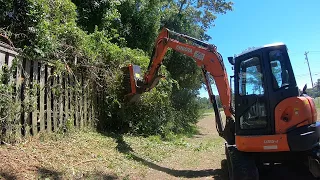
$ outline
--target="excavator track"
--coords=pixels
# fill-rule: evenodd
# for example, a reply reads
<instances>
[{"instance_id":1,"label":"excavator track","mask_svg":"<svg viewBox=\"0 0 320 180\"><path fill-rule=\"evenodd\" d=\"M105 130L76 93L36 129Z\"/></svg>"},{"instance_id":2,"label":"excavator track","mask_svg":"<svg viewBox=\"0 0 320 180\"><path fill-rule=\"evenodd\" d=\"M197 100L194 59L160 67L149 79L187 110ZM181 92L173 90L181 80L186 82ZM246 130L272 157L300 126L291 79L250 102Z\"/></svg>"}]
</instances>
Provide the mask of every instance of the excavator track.
<instances>
[{"instance_id":1,"label":"excavator track","mask_svg":"<svg viewBox=\"0 0 320 180\"><path fill-rule=\"evenodd\" d=\"M257 167L254 160L250 155L243 152L238 151L236 147L232 146L228 146L226 143L225 147L225 151L227 159L229 176L229 180L258 180L259 178L258 168Z\"/></svg>"}]
</instances>

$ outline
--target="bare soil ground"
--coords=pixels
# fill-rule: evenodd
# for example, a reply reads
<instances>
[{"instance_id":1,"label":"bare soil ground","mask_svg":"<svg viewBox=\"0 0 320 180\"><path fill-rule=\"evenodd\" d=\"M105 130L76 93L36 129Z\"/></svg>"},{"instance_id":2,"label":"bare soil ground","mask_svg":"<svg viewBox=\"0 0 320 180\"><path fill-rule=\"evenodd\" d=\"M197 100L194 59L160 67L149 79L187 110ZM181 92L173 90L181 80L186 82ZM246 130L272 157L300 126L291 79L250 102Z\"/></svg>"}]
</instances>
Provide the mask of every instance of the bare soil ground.
<instances>
[{"instance_id":1,"label":"bare soil ground","mask_svg":"<svg viewBox=\"0 0 320 180\"><path fill-rule=\"evenodd\" d=\"M227 174L224 150L224 140L217 135L214 124L213 114L207 114L198 124L200 130L199 134L191 138L175 138L171 141L163 141L157 136L147 138L117 135L108 135L95 132L76 132L66 135L40 135L35 138L30 139L24 143L17 145L0 145L0 179L112 179L149 179L153 180L172 179L208 179L227 180ZM267 167L261 170L262 180L273 179L291 179L313 179L307 169L300 167L290 167L277 166L272 168Z\"/></svg>"}]
</instances>

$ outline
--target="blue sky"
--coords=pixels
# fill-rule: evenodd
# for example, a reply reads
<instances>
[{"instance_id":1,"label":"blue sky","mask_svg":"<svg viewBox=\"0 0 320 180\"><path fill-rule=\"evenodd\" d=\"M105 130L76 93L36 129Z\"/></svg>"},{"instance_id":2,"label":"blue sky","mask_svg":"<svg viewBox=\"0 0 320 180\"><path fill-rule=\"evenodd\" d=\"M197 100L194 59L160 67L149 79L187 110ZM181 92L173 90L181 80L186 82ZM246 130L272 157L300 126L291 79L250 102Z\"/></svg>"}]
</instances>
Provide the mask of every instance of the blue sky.
<instances>
[{"instance_id":1,"label":"blue sky","mask_svg":"<svg viewBox=\"0 0 320 180\"><path fill-rule=\"evenodd\" d=\"M308 87L312 87L307 64L305 60L304 51L310 51L308 56L314 83L320 76L320 0L314 0L303 1L299 0L266 0L262 1L236 0L231 0L234 2L233 11L223 15L219 15L215 22L215 27L211 28L208 33L212 38L209 42L217 46L224 59L229 76L233 74L231 67L227 61L227 57L240 53L246 48L255 46L256 47L276 42L282 42L286 44L289 50L289 55L291 60L298 85L301 89L306 82ZM201 88L200 93L200 97L208 97L207 92Z\"/></svg>"}]
</instances>

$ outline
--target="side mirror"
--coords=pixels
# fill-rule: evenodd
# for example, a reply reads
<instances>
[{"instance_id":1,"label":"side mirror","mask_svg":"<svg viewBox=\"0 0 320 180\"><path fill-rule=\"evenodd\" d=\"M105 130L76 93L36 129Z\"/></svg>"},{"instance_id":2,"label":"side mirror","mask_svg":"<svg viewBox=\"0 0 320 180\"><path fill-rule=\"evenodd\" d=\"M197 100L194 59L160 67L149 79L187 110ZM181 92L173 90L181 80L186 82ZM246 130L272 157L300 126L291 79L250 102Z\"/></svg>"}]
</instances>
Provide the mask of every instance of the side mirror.
<instances>
[{"instance_id":1,"label":"side mirror","mask_svg":"<svg viewBox=\"0 0 320 180\"><path fill-rule=\"evenodd\" d=\"M305 84L302 91L302 94L307 94L306 90L307 88L307 84Z\"/></svg>"},{"instance_id":2,"label":"side mirror","mask_svg":"<svg viewBox=\"0 0 320 180\"><path fill-rule=\"evenodd\" d=\"M232 57L228 57L228 60L231 65L234 65L235 63L234 58Z\"/></svg>"}]
</instances>

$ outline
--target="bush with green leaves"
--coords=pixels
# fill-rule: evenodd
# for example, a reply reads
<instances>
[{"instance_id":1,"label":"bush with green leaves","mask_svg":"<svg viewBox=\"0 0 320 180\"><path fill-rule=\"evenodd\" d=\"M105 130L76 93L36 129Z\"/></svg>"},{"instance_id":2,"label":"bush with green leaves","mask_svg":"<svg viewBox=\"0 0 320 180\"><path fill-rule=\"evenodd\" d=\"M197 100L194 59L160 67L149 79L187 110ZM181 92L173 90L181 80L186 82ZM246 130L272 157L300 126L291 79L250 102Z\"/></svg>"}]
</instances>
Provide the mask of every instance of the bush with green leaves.
<instances>
[{"instance_id":1,"label":"bush with green leaves","mask_svg":"<svg viewBox=\"0 0 320 180\"><path fill-rule=\"evenodd\" d=\"M169 51L167 55L161 72L168 77L162 80L157 87L141 96L141 101L135 104L128 104L124 101L122 81L123 76L121 68L131 63L139 65L146 71L155 39L161 26L167 26L172 29L206 41L210 38L204 31L211 25L215 18L214 14L223 13L231 9L231 5L224 0L210 1L202 1L196 5L191 1L153 0L149 1L145 0L90 0L86 1L74 0L2 0L0 8L0 33L9 37L15 46L21 49L21 55L25 58L32 60L40 60L54 66L56 75L63 73L69 73L79 79L81 73L85 78L85 82L90 84L92 93L98 93L99 102L95 107L99 112L98 129L103 130L108 130L147 135L160 134L164 136L173 133L184 133L192 130L199 117L200 104L197 100L198 90L201 86L201 71L196 65L193 60L175 52ZM201 8L206 8L205 14L201 14Z\"/></svg>"}]
</instances>

